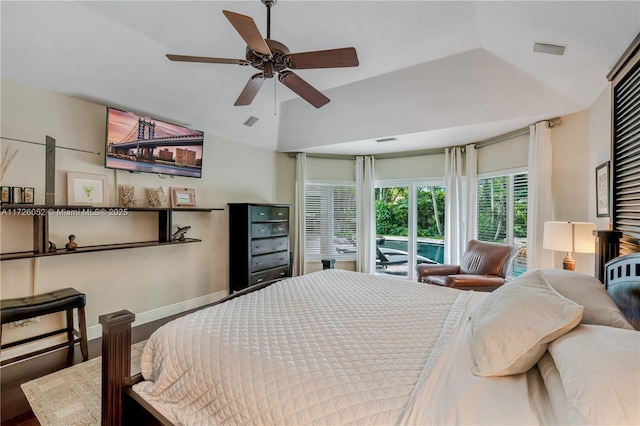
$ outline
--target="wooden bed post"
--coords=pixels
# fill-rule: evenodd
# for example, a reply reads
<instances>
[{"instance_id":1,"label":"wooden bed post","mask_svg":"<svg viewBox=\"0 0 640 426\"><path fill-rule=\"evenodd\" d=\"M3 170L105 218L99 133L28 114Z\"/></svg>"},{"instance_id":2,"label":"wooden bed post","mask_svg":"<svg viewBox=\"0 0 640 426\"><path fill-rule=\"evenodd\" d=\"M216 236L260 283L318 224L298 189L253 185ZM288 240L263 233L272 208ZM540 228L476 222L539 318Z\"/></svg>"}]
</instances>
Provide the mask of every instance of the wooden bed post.
<instances>
[{"instance_id":1,"label":"wooden bed post","mask_svg":"<svg viewBox=\"0 0 640 426\"><path fill-rule=\"evenodd\" d=\"M99 323L103 326L102 343L102 381L101 426L118 426L122 425L123 402L122 388L130 384L131 372L131 325L135 318L134 314L125 310L99 316Z\"/></svg>"},{"instance_id":2,"label":"wooden bed post","mask_svg":"<svg viewBox=\"0 0 640 426\"><path fill-rule=\"evenodd\" d=\"M622 232L613 230L596 230L592 232L596 238L595 261L595 277L599 279L602 283L605 283L605 266L607 262L619 256L619 240L622 236Z\"/></svg>"}]
</instances>

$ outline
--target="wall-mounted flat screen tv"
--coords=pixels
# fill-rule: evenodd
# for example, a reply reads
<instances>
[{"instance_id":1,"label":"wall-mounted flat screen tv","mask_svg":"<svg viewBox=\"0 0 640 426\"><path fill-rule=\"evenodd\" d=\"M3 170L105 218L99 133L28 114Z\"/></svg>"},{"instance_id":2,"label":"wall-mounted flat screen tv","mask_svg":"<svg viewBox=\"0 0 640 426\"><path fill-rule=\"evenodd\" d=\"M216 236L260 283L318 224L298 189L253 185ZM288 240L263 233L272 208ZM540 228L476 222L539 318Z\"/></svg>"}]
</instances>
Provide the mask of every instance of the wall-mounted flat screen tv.
<instances>
[{"instance_id":1,"label":"wall-mounted flat screen tv","mask_svg":"<svg viewBox=\"0 0 640 426\"><path fill-rule=\"evenodd\" d=\"M107 124L105 158L105 167L133 172L142 172L201 178L204 132L196 130L109 107L107 111Z\"/></svg>"}]
</instances>

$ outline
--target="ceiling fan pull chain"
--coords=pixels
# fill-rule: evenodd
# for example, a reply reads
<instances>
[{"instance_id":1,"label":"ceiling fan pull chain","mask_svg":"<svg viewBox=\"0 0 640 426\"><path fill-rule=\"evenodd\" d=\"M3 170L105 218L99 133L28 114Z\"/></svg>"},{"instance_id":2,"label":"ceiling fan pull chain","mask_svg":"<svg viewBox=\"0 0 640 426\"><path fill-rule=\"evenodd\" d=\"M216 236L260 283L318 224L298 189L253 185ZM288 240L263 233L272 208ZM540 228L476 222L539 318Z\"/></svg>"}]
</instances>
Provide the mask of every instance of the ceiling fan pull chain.
<instances>
[{"instance_id":1,"label":"ceiling fan pull chain","mask_svg":"<svg viewBox=\"0 0 640 426\"><path fill-rule=\"evenodd\" d=\"M274 78L274 97L273 95L274 103L274 110L273 115L276 116L277 114L277 100L276 102L277 94L277 87L276 80L278 80Z\"/></svg>"}]
</instances>

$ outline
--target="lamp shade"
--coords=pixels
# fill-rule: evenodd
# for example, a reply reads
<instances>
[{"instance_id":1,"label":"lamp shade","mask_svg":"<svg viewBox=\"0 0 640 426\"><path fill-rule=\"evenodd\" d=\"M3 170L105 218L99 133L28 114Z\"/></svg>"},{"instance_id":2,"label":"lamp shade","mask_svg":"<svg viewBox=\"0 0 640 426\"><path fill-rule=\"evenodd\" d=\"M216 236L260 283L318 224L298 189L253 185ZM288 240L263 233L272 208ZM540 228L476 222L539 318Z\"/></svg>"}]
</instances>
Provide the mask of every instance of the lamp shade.
<instances>
[{"instance_id":1,"label":"lamp shade","mask_svg":"<svg viewBox=\"0 0 640 426\"><path fill-rule=\"evenodd\" d=\"M554 222L545 222L544 226L543 243L543 248L556 251L561 251L569 253L595 253L595 238L592 233L595 229L595 224L586 222Z\"/></svg>"}]
</instances>

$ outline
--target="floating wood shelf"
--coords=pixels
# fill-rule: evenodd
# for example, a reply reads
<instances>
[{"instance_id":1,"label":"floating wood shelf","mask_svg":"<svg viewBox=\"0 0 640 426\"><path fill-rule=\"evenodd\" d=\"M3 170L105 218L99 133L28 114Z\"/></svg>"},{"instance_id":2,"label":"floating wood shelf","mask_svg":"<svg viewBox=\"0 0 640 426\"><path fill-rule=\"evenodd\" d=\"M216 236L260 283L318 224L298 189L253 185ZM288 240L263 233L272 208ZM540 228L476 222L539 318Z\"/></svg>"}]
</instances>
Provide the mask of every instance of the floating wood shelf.
<instances>
[{"instance_id":1,"label":"floating wood shelf","mask_svg":"<svg viewBox=\"0 0 640 426\"><path fill-rule=\"evenodd\" d=\"M225 209L221 208L150 208L138 207L134 208L116 207L106 207L55 205L21 205L0 205L0 214L5 217L16 216L33 216L33 251L28 251L5 253L0 253L0 261L18 259L64 255L92 252L166 245L172 245L197 242L201 239L187 238L183 240L172 240L172 212L208 212ZM49 232L49 215L55 213L73 212L86 211L87 215L100 216L126 216L121 213L125 211L138 212L155 212L158 216L158 239L153 241L147 241L124 243L84 246L71 251L62 248L52 252L48 252Z\"/></svg>"}]
</instances>

